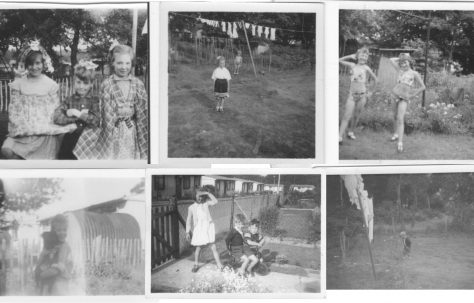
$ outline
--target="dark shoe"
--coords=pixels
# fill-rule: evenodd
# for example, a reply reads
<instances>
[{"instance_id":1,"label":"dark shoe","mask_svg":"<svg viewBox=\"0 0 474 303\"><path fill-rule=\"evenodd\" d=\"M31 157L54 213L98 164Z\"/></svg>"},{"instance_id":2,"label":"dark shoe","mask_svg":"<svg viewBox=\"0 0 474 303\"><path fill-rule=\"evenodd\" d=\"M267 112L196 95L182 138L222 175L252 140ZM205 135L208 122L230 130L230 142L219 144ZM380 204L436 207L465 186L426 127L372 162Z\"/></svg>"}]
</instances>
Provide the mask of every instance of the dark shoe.
<instances>
[{"instance_id":1,"label":"dark shoe","mask_svg":"<svg viewBox=\"0 0 474 303\"><path fill-rule=\"evenodd\" d=\"M192 272L195 273L198 271L199 267L198 265L194 265L192 269Z\"/></svg>"}]
</instances>

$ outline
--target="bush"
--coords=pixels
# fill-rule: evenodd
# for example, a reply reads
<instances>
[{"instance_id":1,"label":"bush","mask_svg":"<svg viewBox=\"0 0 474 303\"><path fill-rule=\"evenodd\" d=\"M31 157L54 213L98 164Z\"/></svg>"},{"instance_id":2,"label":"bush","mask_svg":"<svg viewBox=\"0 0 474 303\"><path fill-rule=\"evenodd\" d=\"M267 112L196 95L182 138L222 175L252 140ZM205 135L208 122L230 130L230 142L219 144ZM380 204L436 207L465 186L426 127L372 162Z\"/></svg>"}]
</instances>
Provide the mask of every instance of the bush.
<instances>
[{"instance_id":1,"label":"bush","mask_svg":"<svg viewBox=\"0 0 474 303\"><path fill-rule=\"evenodd\" d=\"M458 77L441 72L430 73L427 81L426 100L425 108L421 108L421 96L409 103L405 120L405 132L408 134L414 131L430 132L439 134L458 135L464 135L474 133L474 104L471 103L470 96L474 96L474 76ZM368 100L366 110L363 111L360 117L360 126L366 127L376 131L392 131L393 127L393 109L395 101L388 88L378 86L373 94ZM350 84L349 77L341 76L340 85L340 118L342 115Z\"/></svg>"},{"instance_id":2,"label":"bush","mask_svg":"<svg viewBox=\"0 0 474 303\"><path fill-rule=\"evenodd\" d=\"M280 212L279 208L275 206L269 206L271 207L266 207L261 209L258 216L259 219L262 232L271 236L275 236L279 222L279 218Z\"/></svg>"}]
</instances>

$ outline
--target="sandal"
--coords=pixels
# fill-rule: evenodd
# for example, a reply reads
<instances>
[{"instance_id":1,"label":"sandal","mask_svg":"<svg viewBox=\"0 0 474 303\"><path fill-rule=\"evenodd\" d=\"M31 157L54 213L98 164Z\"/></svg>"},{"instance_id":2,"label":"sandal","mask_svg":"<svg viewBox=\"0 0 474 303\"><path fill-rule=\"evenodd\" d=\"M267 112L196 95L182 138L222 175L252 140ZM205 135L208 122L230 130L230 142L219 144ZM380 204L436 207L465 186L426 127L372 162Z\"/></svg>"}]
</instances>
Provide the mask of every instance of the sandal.
<instances>
[{"instance_id":1,"label":"sandal","mask_svg":"<svg viewBox=\"0 0 474 303\"><path fill-rule=\"evenodd\" d=\"M198 271L199 267L198 265L194 265L192 269L192 272L195 273Z\"/></svg>"},{"instance_id":2,"label":"sandal","mask_svg":"<svg viewBox=\"0 0 474 303\"><path fill-rule=\"evenodd\" d=\"M348 132L347 135L347 137L353 140L356 140L356 137L353 132Z\"/></svg>"},{"instance_id":3,"label":"sandal","mask_svg":"<svg viewBox=\"0 0 474 303\"><path fill-rule=\"evenodd\" d=\"M402 142L398 142L397 147L397 149L399 153L403 152L403 143Z\"/></svg>"},{"instance_id":4,"label":"sandal","mask_svg":"<svg viewBox=\"0 0 474 303\"><path fill-rule=\"evenodd\" d=\"M394 141L398 140L399 136L398 138L398 134L394 134L391 138L390 141Z\"/></svg>"}]
</instances>

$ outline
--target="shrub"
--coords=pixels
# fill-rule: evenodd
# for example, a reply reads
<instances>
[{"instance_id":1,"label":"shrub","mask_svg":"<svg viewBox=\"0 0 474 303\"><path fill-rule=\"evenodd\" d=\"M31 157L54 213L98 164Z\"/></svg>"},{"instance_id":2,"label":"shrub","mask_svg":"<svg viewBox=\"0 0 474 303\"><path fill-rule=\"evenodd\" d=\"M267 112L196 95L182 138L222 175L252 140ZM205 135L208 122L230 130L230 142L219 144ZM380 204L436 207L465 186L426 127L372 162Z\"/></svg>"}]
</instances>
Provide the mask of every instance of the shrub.
<instances>
[{"instance_id":1,"label":"shrub","mask_svg":"<svg viewBox=\"0 0 474 303\"><path fill-rule=\"evenodd\" d=\"M269 206L271 207L266 207L261 209L258 216L260 223L261 229L263 233L273 236L275 236L279 222L279 218L280 212L279 208L275 206Z\"/></svg>"}]
</instances>

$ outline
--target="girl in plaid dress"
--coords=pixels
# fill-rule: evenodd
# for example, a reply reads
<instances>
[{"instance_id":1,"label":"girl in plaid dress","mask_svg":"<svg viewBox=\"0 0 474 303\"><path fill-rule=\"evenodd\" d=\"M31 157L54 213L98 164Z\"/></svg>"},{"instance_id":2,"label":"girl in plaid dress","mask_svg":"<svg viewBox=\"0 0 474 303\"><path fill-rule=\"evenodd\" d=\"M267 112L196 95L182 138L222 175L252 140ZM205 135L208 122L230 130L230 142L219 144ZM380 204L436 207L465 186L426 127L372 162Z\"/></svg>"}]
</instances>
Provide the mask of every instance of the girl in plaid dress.
<instances>
[{"instance_id":1,"label":"girl in plaid dress","mask_svg":"<svg viewBox=\"0 0 474 303\"><path fill-rule=\"evenodd\" d=\"M148 152L148 120L147 107L148 97L144 84L131 74L132 64L134 57L131 47L124 45L117 45L111 51L112 68L114 73L102 82L100 92L100 117L100 126L99 130L86 129L79 139L74 152L75 156L79 159L94 160L98 159L119 160L146 160Z\"/></svg>"}]
</instances>

